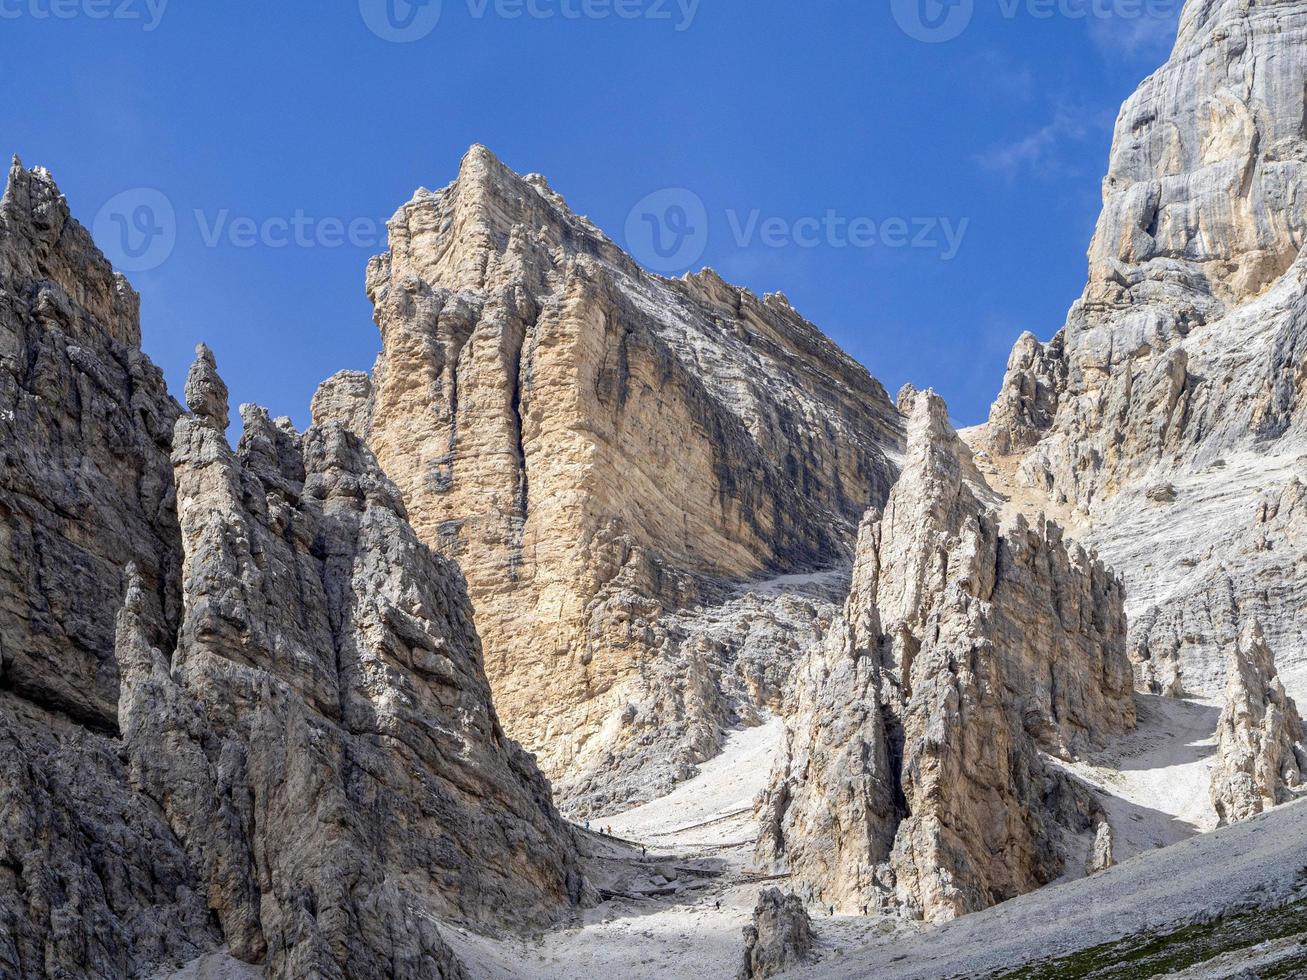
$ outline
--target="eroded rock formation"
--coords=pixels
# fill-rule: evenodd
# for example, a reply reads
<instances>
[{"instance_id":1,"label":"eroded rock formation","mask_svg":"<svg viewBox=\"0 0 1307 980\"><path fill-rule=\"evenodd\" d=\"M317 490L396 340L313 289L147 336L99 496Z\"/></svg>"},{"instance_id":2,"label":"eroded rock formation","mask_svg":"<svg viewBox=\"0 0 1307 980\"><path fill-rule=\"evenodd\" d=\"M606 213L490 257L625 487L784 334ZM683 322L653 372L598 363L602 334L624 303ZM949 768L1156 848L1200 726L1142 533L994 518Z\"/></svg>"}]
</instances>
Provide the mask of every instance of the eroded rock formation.
<instances>
[{"instance_id":1,"label":"eroded rock formation","mask_svg":"<svg viewBox=\"0 0 1307 980\"><path fill-rule=\"evenodd\" d=\"M714 601L725 581L834 567L848 560L858 515L888 492L901 425L881 386L777 295L760 300L708 272L672 282L647 274L588 222L572 214L542 178L514 175L482 147L474 147L453 184L438 192L421 191L391 219L389 252L372 262L367 281L384 344L364 406L358 379L335 378L317 398L323 415L369 422L366 435L386 472L398 483L422 540L460 562L468 578L498 704L512 733L534 751L563 794L587 809L609 806L587 789L634 760L651 758L641 740L651 728L683 719L684 688L649 685L679 655L664 619Z\"/></svg>"},{"instance_id":2,"label":"eroded rock formation","mask_svg":"<svg viewBox=\"0 0 1307 980\"><path fill-rule=\"evenodd\" d=\"M358 437L340 423L314 427L304 434L248 405L238 451L226 441L227 395L211 352L202 347L185 389L194 416L183 416L140 349L134 293L110 271L46 173L15 168L0 210L0 376L6 439L0 489L5 581L0 620L0 977L150 977L217 949L264 966L267 977L463 977L462 968L439 936L441 921L494 929L546 926L587 896L571 833L554 811L547 785L528 756L504 735L493 710L465 585L457 569L417 541L397 492Z\"/></svg>"},{"instance_id":3,"label":"eroded rock formation","mask_svg":"<svg viewBox=\"0 0 1307 980\"><path fill-rule=\"evenodd\" d=\"M893 902L932 920L951 918L1036 888L1063 873L1065 835L1092 831L1097 815L1091 799L1043 763L1040 752L1063 756L1133 726L1134 714L1120 583L1096 560L1045 520L1033 527L1021 516L1002 527L995 502L947 420L944 404L936 395L908 392L902 401L911 413L907 461L883 511L871 510L862 525L849 600L828 641L801 669L798 708L788 726L786 751L762 804L761 860L790 870L819 901L855 912Z\"/></svg>"},{"instance_id":4,"label":"eroded rock formation","mask_svg":"<svg viewBox=\"0 0 1307 980\"><path fill-rule=\"evenodd\" d=\"M1226 698L1218 729L1218 750L1213 769L1211 793L1214 806L1223 824L1246 819L1293 798L1301 787L1307 762L1302 722L1293 699L1288 696L1277 675L1273 655L1258 624L1255 620L1243 631L1230 656Z\"/></svg>"},{"instance_id":5,"label":"eroded rock formation","mask_svg":"<svg viewBox=\"0 0 1307 980\"><path fill-rule=\"evenodd\" d=\"M1125 578L1133 653L1141 684L1157 692L1220 695L1226 651L1235 645L1242 617L1258 616L1285 669L1307 665L1307 261L1300 252L1307 237L1307 133L1305 119L1307 9L1300 4L1213 0L1185 5L1175 49L1167 65L1144 81L1120 112L1104 192L1104 206L1089 254L1089 282L1060 332L1046 345L1027 335L1018 340L987 426L972 438L987 474L1021 509L1055 513Z\"/></svg>"},{"instance_id":6,"label":"eroded rock formation","mask_svg":"<svg viewBox=\"0 0 1307 980\"><path fill-rule=\"evenodd\" d=\"M815 944L809 916L803 902L796 896L773 889L766 889L760 894L751 925L744 929L745 949L737 980L764 980L799 965L809 958Z\"/></svg>"}]
</instances>

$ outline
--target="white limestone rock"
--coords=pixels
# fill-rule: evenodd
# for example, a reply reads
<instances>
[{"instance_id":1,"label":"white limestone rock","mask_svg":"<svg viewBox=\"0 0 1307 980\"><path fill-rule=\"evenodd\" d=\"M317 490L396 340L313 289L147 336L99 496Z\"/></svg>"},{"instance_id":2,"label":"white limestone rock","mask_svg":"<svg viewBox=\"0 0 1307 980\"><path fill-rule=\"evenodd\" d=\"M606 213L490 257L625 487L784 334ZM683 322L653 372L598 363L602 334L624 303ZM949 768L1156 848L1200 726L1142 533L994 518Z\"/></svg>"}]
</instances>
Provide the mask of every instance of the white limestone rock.
<instances>
[{"instance_id":1,"label":"white limestone rock","mask_svg":"<svg viewBox=\"0 0 1307 980\"><path fill-rule=\"evenodd\" d=\"M1240 0L1206 0L1185 5L1172 58L1139 86L1120 112L1103 192L1104 206L1090 250L1089 281L1061 331L1046 345L1027 333L1018 341L988 424L970 436L988 476L1019 510L1051 513L1126 580L1132 652L1141 686L1152 691L1218 697L1223 687L1225 652L1236 644L1242 616L1259 617L1284 670L1307 668L1307 529L1303 485L1307 478L1307 220L1307 135L1305 119L1307 6L1297 0L1255 5Z\"/></svg>"}]
</instances>

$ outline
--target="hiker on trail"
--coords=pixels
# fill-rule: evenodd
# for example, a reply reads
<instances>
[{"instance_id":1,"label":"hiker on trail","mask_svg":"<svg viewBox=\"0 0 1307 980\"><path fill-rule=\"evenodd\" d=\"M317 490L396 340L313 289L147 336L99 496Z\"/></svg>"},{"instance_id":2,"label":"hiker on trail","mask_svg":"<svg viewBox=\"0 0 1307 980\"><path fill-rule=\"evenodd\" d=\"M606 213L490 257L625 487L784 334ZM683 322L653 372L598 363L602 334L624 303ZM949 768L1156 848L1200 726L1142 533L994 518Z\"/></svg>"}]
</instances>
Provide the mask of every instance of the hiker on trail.
<instances>
[{"instance_id":1,"label":"hiker on trail","mask_svg":"<svg viewBox=\"0 0 1307 980\"><path fill-rule=\"evenodd\" d=\"M715 903L715 908L720 911L721 905L720 900L716 900Z\"/></svg>"},{"instance_id":2,"label":"hiker on trail","mask_svg":"<svg viewBox=\"0 0 1307 980\"><path fill-rule=\"evenodd\" d=\"M590 829L590 821L587 817L584 822L584 829L588 832Z\"/></svg>"},{"instance_id":3,"label":"hiker on trail","mask_svg":"<svg viewBox=\"0 0 1307 980\"><path fill-rule=\"evenodd\" d=\"M642 857L646 857L647 855L647 847L643 845L642 845L641 849L642 853Z\"/></svg>"}]
</instances>

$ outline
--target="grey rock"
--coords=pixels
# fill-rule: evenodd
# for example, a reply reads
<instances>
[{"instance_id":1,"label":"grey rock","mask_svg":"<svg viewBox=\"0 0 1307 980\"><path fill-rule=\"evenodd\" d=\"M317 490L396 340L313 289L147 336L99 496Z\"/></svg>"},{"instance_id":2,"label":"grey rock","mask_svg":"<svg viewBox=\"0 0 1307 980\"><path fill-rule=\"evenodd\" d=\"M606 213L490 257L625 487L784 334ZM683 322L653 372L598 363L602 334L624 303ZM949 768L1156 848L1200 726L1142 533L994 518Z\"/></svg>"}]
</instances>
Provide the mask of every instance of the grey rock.
<instances>
[{"instance_id":1,"label":"grey rock","mask_svg":"<svg viewBox=\"0 0 1307 980\"><path fill-rule=\"evenodd\" d=\"M229 394L225 383L218 374L214 353L202 342L196 349L196 358L188 374L185 389L186 404L196 416L217 426L220 430L225 431L229 424L228 400Z\"/></svg>"},{"instance_id":2,"label":"grey rock","mask_svg":"<svg viewBox=\"0 0 1307 980\"><path fill-rule=\"evenodd\" d=\"M16 160L0 208L0 688L109 734L117 725L118 679L114 655L114 618L121 600L123 566L136 562L145 586L144 626L154 644L168 643L179 625L179 545L169 453L172 426L181 409L169 396L161 373L141 354L137 295L99 253L86 230L71 217L66 201L46 170L25 170Z\"/></svg>"},{"instance_id":3,"label":"grey rock","mask_svg":"<svg viewBox=\"0 0 1307 980\"><path fill-rule=\"evenodd\" d=\"M764 980L801 964L810 958L814 945L814 938L808 913L803 903L797 896L773 888L766 889L760 894L751 925L744 929L745 948L742 965L736 980Z\"/></svg>"},{"instance_id":4,"label":"grey rock","mask_svg":"<svg viewBox=\"0 0 1307 980\"><path fill-rule=\"evenodd\" d=\"M134 783L159 806L210 885L209 899L234 956L264 963L272 976L462 977L461 968L438 934L437 918L488 928L546 926L585 894L571 835L552 808L547 785L524 753L504 736L493 711L461 575L415 539L398 496L357 436L336 422L298 436L247 405L240 448L233 452L217 424L227 407L210 400L207 416L178 420L174 456L183 547L183 622L172 662L133 639L131 591L122 620L123 734Z\"/></svg>"},{"instance_id":5,"label":"grey rock","mask_svg":"<svg viewBox=\"0 0 1307 980\"><path fill-rule=\"evenodd\" d=\"M1100 819L1095 830L1094 839L1087 862L1086 870L1087 874L1093 874L1106 870L1115 865L1113 831L1110 823L1105 817Z\"/></svg>"},{"instance_id":6,"label":"grey rock","mask_svg":"<svg viewBox=\"0 0 1307 980\"><path fill-rule=\"evenodd\" d=\"M321 426L334 422L339 422L366 440L371 428L373 405L373 395L371 377L364 372L342 371L323 382L316 392L311 405L311 413L314 425Z\"/></svg>"},{"instance_id":7,"label":"grey rock","mask_svg":"<svg viewBox=\"0 0 1307 980\"><path fill-rule=\"evenodd\" d=\"M1134 714L1120 582L1049 522L1001 524L996 500L980 478L965 447L949 426L943 400L926 393L911 395L908 458L883 512L871 510L863 522L849 599L824 648L809 657L799 677L799 706L787 724L787 747L760 806L764 825L757 849L762 862L793 874L816 900L843 908L898 906L937 922L1040 887L1063 873L1067 837L1091 829L1092 805L1064 778L1043 763L1041 752L1065 757L1133 727Z\"/></svg>"},{"instance_id":8,"label":"grey rock","mask_svg":"<svg viewBox=\"0 0 1307 980\"><path fill-rule=\"evenodd\" d=\"M1269 808L1292 800L1301 791L1307 763L1303 726L1294 700L1288 696L1277 675L1273 655L1256 619L1245 628L1230 655L1225 704L1218 724L1218 750L1212 773L1211 796L1222 825L1249 818Z\"/></svg>"},{"instance_id":9,"label":"grey rock","mask_svg":"<svg viewBox=\"0 0 1307 980\"><path fill-rule=\"evenodd\" d=\"M464 977L463 969L440 935L442 922L500 932L547 927L590 898L573 840L532 760L504 735L494 711L462 575L415 538L398 493L355 434L338 422L303 433L255 406L242 407L244 434L235 452L226 441L227 392L210 351L202 347L187 390L197 415L183 417L140 348L134 295L100 256L46 173L16 166L0 209L0 422L5 426L0 498L0 978L150 977L232 955L271 977Z\"/></svg>"}]
</instances>

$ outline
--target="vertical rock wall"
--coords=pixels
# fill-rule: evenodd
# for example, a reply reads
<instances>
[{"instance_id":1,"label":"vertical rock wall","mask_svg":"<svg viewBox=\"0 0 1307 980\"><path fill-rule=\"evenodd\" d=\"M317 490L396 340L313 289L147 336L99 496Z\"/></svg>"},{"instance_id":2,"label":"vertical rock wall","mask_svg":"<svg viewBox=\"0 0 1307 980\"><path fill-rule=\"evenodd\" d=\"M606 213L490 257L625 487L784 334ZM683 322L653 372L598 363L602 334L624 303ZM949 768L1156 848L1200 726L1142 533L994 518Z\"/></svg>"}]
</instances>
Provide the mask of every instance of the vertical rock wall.
<instances>
[{"instance_id":1,"label":"vertical rock wall","mask_svg":"<svg viewBox=\"0 0 1307 980\"><path fill-rule=\"evenodd\" d=\"M369 423L368 442L401 490L422 540L458 561L467 575L498 704L512 733L537 754L564 794L603 807L586 787L647 754L641 736L680 691L649 691L648 678L672 652L664 649L664 616L710 602L720 580L832 567L848 560L857 516L889 490L901 423L880 386L777 296L759 300L708 273L674 282L648 275L536 177L521 178L478 146L465 157L458 180L440 192L422 191L391 220L390 251L372 262L367 279L384 345L365 406L353 379L335 379L318 397L322 412Z\"/></svg>"}]
</instances>

